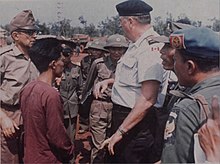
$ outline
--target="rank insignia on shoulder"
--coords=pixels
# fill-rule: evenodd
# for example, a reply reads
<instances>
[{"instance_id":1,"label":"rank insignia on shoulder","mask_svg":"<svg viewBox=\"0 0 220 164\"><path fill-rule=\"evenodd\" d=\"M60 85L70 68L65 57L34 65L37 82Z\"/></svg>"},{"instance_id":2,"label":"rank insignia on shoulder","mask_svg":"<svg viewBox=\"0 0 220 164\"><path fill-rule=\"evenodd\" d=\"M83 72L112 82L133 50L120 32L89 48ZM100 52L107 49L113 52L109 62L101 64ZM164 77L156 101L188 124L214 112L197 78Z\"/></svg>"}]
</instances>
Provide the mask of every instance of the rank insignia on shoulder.
<instances>
[{"instance_id":1,"label":"rank insignia on shoulder","mask_svg":"<svg viewBox=\"0 0 220 164\"><path fill-rule=\"evenodd\" d=\"M159 51L161 49L158 47L151 47L151 51Z\"/></svg>"}]
</instances>

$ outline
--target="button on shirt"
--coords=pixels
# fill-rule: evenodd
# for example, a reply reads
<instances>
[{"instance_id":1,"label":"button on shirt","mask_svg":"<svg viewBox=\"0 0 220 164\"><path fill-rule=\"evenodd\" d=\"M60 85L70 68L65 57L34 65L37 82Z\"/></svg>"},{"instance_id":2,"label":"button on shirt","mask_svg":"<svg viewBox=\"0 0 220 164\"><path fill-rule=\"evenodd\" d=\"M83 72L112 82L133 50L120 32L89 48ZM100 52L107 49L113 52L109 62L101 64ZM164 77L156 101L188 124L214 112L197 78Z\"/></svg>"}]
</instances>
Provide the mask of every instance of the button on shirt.
<instances>
[{"instance_id":1,"label":"button on shirt","mask_svg":"<svg viewBox=\"0 0 220 164\"><path fill-rule=\"evenodd\" d=\"M1 81L0 92L1 102L2 102L8 105L17 105L19 102L19 95L21 88L22 88L29 82L38 77L38 72L35 66L31 61L30 59L26 59L22 53L20 51L15 45L11 45L0 52L0 67Z\"/></svg>"},{"instance_id":2,"label":"button on shirt","mask_svg":"<svg viewBox=\"0 0 220 164\"><path fill-rule=\"evenodd\" d=\"M163 69L159 51L164 44L158 43L150 43L149 41L151 36L158 36L158 34L151 28L145 32L135 43L130 44L128 49L122 58L118 62L115 75L115 81L112 90L112 101L115 103L126 107L133 108L137 99L138 99L141 94L141 83L148 80L155 80L160 82L160 87L158 95L156 104L153 106L158 107L162 107L165 98L166 92L166 88L167 84L166 84L168 76L168 72Z\"/></svg>"}]
</instances>

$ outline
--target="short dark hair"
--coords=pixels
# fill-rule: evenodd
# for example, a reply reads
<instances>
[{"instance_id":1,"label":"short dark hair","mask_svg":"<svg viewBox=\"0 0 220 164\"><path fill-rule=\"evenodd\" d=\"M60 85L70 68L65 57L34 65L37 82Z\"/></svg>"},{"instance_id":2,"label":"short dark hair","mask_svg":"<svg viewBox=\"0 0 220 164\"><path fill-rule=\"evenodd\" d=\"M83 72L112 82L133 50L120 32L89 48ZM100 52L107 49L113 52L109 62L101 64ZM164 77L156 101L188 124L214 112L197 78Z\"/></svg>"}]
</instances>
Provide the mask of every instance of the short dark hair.
<instances>
[{"instance_id":1,"label":"short dark hair","mask_svg":"<svg viewBox=\"0 0 220 164\"><path fill-rule=\"evenodd\" d=\"M184 62L188 60L190 60L194 61L197 65L200 71L205 72L211 71L211 70L215 69L220 70L219 61L219 56L211 58L198 57L194 57L199 55L193 55L191 52L191 55L188 51L187 53L184 49L180 49L182 50L179 50L184 61Z\"/></svg>"},{"instance_id":2,"label":"short dark hair","mask_svg":"<svg viewBox=\"0 0 220 164\"><path fill-rule=\"evenodd\" d=\"M32 61L35 65L37 69L38 69L40 73L44 72L48 70L48 67L51 61L59 59L61 56L62 48L59 40L58 40L54 38L46 38L37 40L36 41L33 45L29 50L28 52L30 57Z\"/></svg>"}]
</instances>

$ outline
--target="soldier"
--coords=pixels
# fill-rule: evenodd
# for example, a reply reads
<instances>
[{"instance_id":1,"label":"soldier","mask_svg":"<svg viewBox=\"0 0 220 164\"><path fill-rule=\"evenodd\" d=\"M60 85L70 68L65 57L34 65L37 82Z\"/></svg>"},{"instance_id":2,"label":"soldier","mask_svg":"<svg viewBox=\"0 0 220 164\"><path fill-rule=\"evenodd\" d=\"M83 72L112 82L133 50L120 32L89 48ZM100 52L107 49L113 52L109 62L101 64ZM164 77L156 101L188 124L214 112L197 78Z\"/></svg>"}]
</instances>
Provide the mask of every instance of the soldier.
<instances>
[{"instance_id":1,"label":"soldier","mask_svg":"<svg viewBox=\"0 0 220 164\"><path fill-rule=\"evenodd\" d=\"M65 58L62 54L62 49L60 41L54 38L48 38L44 39L37 40L35 44L31 47L29 51L30 57L36 66L40 73L39 77L35 80L26 85L22 90L20 99L22 115L24 120L24 163L65 163L72 159L74 150L74 147L71 141L66 132L63 122L63 106L59 92L52 87L56 77L61 77L63 72L64 66L64 62Z\"/></svg>"},{"instance_id":2,"label":"soldier","mask_svg":"<svg viewBox=\"0 0 220 164\"><path fill-rule=\"evenodd\" d=\"M89 123L90 131L92 135L92 142L91 159L91 163L104 163L104 151L99 149L104 140L107 138L107 131L109 130L111 123L111 119L112 109L113 105L111 101L111 87L107 87L109 88L97 99L92 101L90 112ZM128 46L128 42L124 36L117 34L108 37L106 42L105 49L109 50L109 55L95 60L92 65L87 79L85 88L88 90L92 90L93 86L97 83L106 79L113 77L116 69L117 62L124 53Z\"/></svg>"},{"instance_id":3,"label":"soldier","mask_svg":"<svg viewBox=\"0 0 220 164\"><path fill-rule=\"evenodd\" d=\"M90 107L92 100L91 91L88 90L84 88L87 78L89 72L92 64L94 60L99 58L105 56L106 53L108 53L108 50L104 49L104 47L106 43L106 41L101 38L102 39L97 39L91 42L88 42L87 48L85 50L89 52L89 55L84 57L81 62L81 70L83 78L83 85L82 100L79 102L81 103L79 112L80 116L80 128L82 128L80 131L81 133L88 130L88 120Z\"/></svg>"},{"instance_id":4,"label":"soldier","mask_svg":"<svg viewBox=\"0 0 220 164\"><path fill-rule=\"evenodd\" d=\"M63 74L61 78L59 89L62 98L64 103L64 125L70 138L72 142L72 144L74 144L75 138L76 128L77 118L79 107L79 97L81 90L82 80L82 76L80 68L81 67L77 65L72 63L70 59L71 59L73 53L71 48L64 44L63 45L63 50L62 52L65 57ZM74 158L71 162L72 163L74 162Z\"/></svg>"},{"instance_id":5,"label":"soldier","mask_svg":"<svg viewBox=\"0 0 220 164\"><path fill-rule=\"evenodd\" d=\"M166 126L164 138L165 143L162 155L162 162L167 163L194 163L194 144L193 135L202 125L205 119L202 116L204 112L200 107L197 101L194 98L202 94L210 107L213 94L214 95L220 96L220 79L219 58L220 48L218 35L210 29L206 28L190 28L183 30L179 30L170 35L170 45L175 48L174 61L174 69L180 85L191 88L186 92L179 92L178 96L180 97L171 110Z\"/></svg>"},{"instance_id":6,"label":"soldier","mask_svg":"<svg viewBox=\"0 0 220 164\"><path fill-rule=\"evenodd\" d=\"M116 8L119 14L120 22L123 30L128 39L132 42L129 46L128 49L124 55L119 61L117 67L114 80L112 79L99 83L94 91L97 99L99 94L99 85L106 87L106 84L114 82L112 90L112 99L113 103L112 118L112 130L113 134L110 139L104 143L108 143L108 149L110 154L114 155L112 158L112 162L130 163L153 162L159 161L160 157L157 153L159 148L153 146L155 141L154 136L156 128L155 121L155 110L159 110L163 105L166 92L165 84L168 73L162 68L159 50L160 50L163 44L155 43L151 37L158 35L150 24L151 20L150 13L153 9L151 6L140 0L129 0L116 5Z\"/></svg>"},{"instance_id":7,"label":"soldier","mask_svg":"<svg viewBox=\"0 0 220 164\"><path fill-rule=\"evenodd\" d=\"M0 127L1 135L1 163L18 163L20 153L18 149L19 142L19 131L21 131L22 120L21 119L21 112L19 109L19 94L21 89L29 82L34 79L38 76L38 72L36 68L30 59L28 53L28 49L32 46L36 39L36 30L35 21L31 10L24 10L18 14L11 20L10 25L10 30L11 36L14 42L11 46L8 46L2 49L0 53L0 68L1 80L0 95L1 101L0 116L1 123L0 121L1 129Z\"/></svg>"}]
</instances>

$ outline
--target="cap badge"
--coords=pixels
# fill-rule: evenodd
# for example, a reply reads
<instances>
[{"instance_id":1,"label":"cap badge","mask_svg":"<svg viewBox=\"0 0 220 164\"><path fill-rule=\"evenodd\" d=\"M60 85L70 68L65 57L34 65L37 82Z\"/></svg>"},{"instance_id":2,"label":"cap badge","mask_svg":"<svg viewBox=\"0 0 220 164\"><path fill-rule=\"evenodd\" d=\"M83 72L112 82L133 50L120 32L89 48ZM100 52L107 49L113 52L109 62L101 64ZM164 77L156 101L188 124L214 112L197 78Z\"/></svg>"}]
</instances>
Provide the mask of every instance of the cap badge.
<instances>
[{"instance_id":1,"label":"cap badge","mask_svg":"<svg viewBox=\"0 0 220 164\"><path fill-rule=\"evenodd\" d=\"M122 40L120 38L116 38L116 41L119 42Z\"/></svg>"},{"instance_id":2,"label":"cap badge","mask_svg":"<svg viewBox=\"0 0 220 164\"><path fill-rule=\"evenodd\" d=\"M185 50L184 40L184 36L185 35L181 34L182 35L176 34L177 35L173 34L170 36L170 42L171 46L177 49L181 49L184 48Z\"/></svg>"}]
</instances>

